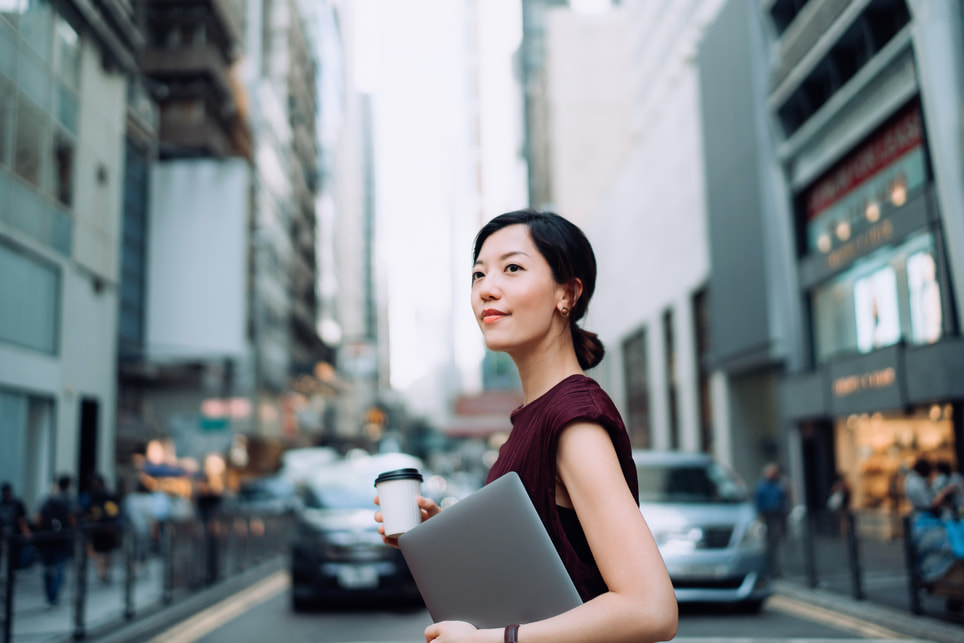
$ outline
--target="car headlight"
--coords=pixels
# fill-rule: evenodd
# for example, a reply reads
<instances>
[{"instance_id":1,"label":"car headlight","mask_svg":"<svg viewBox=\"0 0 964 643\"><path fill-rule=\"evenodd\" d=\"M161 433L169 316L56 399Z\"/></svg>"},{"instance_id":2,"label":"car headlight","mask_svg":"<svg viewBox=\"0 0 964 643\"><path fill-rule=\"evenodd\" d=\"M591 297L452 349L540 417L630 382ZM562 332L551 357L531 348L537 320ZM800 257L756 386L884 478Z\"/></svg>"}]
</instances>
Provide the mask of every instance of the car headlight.
<instances>
[{"instance_id":1,"label":"car headlight","mask_svg":"<svg viewBox=\"0 0 964 643\"><path fill-rule=\"evenodd\" d=\"M753 520L747 527L743 534L738 547L742 549L762 550L766 548L766 527L764 523L759 520Z\"/></svg>"},{"instance_id":2,"label":"car headlight","mask_svg":"<svg viewBox=\"0 0 964 643\"><path fill-rule=\"evenodd\" d=\"M658 546L663 553L689 553L697 549L699 544L703 538L703 530L697 527L675 530L660 530L652 532Z\"/></svg>"},{"instance_id":3,"label":"car headlight","mask_svg":"<svg viewBox=\"0 0 964 643\"><path fill-rule=\"evenodd\" d=\"M333 545L344 547L367 546L384 546L381 536L376 530L345 530L343 531L333 531L327 534L327 540Z\"/></svg>"}]
</instances>

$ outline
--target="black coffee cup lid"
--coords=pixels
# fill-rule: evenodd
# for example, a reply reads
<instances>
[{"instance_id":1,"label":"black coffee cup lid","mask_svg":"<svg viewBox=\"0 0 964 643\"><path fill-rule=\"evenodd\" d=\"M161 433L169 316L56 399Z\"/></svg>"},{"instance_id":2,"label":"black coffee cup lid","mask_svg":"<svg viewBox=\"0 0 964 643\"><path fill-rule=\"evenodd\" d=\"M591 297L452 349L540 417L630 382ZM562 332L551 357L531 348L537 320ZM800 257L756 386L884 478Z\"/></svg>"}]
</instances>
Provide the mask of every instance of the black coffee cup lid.
<instances>
[{"instance_id":1,"label":"black coffee cup lid","mask_svg":"<svg viewBox=\"0 0 964 643\"><path fill-rule=\"evenodd\" d=\"M421 473L415 468L404 468L400 469L394 470L379 474L375 481L376 487L379 483L393 480L414 479L421 481L423 480Z\"/></svg>"}]
</instances>

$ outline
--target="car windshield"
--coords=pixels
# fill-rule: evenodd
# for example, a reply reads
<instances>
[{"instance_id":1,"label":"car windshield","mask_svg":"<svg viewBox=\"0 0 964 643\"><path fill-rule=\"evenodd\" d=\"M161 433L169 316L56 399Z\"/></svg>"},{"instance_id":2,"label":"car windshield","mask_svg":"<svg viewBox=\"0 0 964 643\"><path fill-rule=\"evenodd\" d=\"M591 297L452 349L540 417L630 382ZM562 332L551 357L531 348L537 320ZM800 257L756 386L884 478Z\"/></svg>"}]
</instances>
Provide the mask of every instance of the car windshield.
<instances>
[{"instance_id":1,"label":"car windshield","mask_svg":"<svg viewBox=\"0 0 964 643\"><path fill-rule=\"evenodd\" d=\"M669 464L654 463L637 465L640 502L657 503L731 503L744 501L746 497L746 491L743 483L725 468L716 463L702 464Z\"/></svg>"},{"instance_id":2,"label":"car windshield","mask_svg":"<svg viewBox=\"0 0 964 643\"><path fill-rule=\"evenodd\" d=\"M343 484L334 482L326 484L312 484L306 490L304 501L306 507L316 509L353 509L360 508L375 509L373 499L375 495L374 489L367 485L363 486L356 484Z\"/></svg>"}]
</instances>

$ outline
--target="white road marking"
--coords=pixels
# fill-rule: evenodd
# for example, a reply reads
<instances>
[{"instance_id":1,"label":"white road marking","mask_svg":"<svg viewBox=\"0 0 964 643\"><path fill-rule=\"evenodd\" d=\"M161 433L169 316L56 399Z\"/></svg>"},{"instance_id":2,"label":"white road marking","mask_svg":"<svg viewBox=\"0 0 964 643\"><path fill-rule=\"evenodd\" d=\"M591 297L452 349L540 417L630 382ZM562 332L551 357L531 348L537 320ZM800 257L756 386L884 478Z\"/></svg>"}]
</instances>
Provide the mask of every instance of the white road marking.
<instances>
[{"instance_id":1,"label":"white road marking","mask_svg":"<svg viewBox=\"0 0 964 643\"><path fill-rule=\"evenodd\" d=\"M897 632L870 622L784 596L774 595L767 599L764 607L812 621L819 622L836 628L855 633L867 638L906 641L910 639Z\"/></svg>"},{"instance_id":2,"label":"white road marking","mask_svg":"<svg viewBox=\"0 0 964 643\"><path fill-rule=\"evenodd\" d=\"M149 643L192 643L256 606L284 591L291 584L287 570L279 570L252 586L204 610L152 639Z\"/></svg>"}]
</instances>

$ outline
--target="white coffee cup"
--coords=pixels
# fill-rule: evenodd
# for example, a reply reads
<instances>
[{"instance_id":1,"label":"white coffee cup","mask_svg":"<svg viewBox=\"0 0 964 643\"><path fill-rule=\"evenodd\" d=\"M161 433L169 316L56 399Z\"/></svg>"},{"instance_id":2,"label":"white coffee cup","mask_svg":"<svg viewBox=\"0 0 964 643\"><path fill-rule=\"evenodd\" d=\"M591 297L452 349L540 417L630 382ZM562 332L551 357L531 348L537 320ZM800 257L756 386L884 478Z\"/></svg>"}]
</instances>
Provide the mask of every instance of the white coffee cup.
<instances>
[{"instance_id":1,"label":"white coffee cup","mask_svg":"<svg viewBox=\"0 0 964 643\"><path fill-rule=\"evenodd\" d=\"M397 537L421 523L421 511L417 503L417 498L421 491L422 476L416 468L404 468L381 473L375 480L375 486L377 490L381 509L385 534L390 537Z\"/></svg>"}]
</instances>

